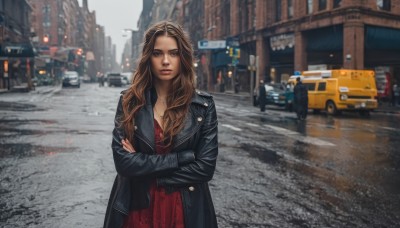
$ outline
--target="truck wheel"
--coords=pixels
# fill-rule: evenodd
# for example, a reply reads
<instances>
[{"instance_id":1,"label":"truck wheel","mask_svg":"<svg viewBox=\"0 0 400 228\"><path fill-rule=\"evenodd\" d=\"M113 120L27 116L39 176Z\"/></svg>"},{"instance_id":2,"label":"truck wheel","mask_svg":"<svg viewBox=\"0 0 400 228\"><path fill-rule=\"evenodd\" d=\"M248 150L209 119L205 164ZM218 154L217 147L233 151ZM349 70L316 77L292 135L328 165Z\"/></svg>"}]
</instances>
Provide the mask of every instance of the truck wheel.
<instances>
[{"instance_id":1,"label":"truck wheel","mask_svg":"<svg viewBox=\"0 0 400 228\"><path fill-rule=\"evenodd\" d=\"M335 115L337 114L337 110L336 106L333 101L328 101L326 105L326 112L330 115Z\"/></svg>"}]
</instances>

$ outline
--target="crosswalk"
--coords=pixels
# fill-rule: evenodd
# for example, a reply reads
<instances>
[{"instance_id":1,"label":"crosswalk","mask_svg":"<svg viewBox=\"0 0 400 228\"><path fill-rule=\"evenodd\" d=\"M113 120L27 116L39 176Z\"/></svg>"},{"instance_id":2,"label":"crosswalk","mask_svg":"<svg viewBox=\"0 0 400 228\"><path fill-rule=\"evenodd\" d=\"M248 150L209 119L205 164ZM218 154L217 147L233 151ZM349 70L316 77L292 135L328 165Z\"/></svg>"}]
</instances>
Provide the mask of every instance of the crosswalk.
<instances>
[{"instance_id":1,"label":"crosswalk","mask_svg":"<svg viewBox=\"0 0 400 228\"><path fill-rule=\"evenodd\" d=\"M249 122L236 118L233 122L236 124L234 125L226 123L220 121L220 126L229 130L236 132L247 132L244 130L250 127L259 131L265 131L272 132L279 135L290 138L294 140L313 145L318 146L335 146L335 144L331 142L320 139L315 137L302 135L298 132L284 128L275 126L270 124L260 124ZM217 110L221 111L221 113L234 113L235 117L255 115L265 115L265 113L258 113L254 110L242 109L234 108L221 105L217 105ZM227 119L225 118L221 121L226 121Z\"/></svg>"}]
</instances>

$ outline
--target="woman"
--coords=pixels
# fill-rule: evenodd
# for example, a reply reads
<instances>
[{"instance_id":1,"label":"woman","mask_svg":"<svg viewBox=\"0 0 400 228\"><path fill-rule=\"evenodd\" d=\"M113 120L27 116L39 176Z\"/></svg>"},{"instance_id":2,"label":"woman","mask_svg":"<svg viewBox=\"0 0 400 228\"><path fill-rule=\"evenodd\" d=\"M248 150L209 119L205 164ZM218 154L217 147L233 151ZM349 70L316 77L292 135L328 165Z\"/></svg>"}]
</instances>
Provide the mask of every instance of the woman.
<instances>
[{"instance_id":1,"label":"woman","mask_svg":"<svg viewBox=\"0 0 400 228\"><path fill-rule=\"evenodd\" d=\"M112 146L114 161L118 173L113 186L107 209L104 227L210 227L217 227L216 217L208 185L214 173L218 153L217 124L217 117L214 103L212 97L205 93L195 91L194 83L193 50L188 38L184 33L181 27L170 22L160 22L151 27L146 33L141 58L131 86L121 94L116 112Z\"/></svg>"}]
</instances>

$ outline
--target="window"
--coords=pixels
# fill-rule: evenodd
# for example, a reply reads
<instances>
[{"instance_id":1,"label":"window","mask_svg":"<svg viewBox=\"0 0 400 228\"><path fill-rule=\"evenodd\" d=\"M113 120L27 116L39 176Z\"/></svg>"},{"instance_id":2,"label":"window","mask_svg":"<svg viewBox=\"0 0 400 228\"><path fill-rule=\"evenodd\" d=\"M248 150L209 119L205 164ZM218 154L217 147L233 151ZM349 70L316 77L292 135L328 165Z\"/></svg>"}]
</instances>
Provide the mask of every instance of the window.
<instances>
[{"instance_id":1,"label":"window","mask_svg":"<svg viewBox=\"0 0 400 228\"><path fill-rule=\"evenodd\" d=\"M313 0L307 0L307 14L312 14L313 10Z\"/></svg>"},{"instance_id":2,"label":"window","mask_svg":"<svg viewBox=\"0 0 400 228\"><path fill-rule=\"evenodd\" d=\"M327 0L319 0L319 8L318 6L319 10L319 11L326 10L327 6Z\"/></svg>"},{"instance_id":3,"label":"window","mask_svg":"<svg viewBox=\"0 0 400 228\"><path fill-rule=\"evenodd\" d=\"M50 5L45 5L42 9L43 14L49 14L51 9Z\"/></svg>"},{"instance_id":4,"label":"window","mask_svg":"<svg viewBox=\"0 0 400 228\"><path fill-rule=\"evenodd\" d=\"M287 4L288 2L288 9L287 7L288 13L288 17L289 19L293 17L293 0L288 0Z\"/></svg>"},{"instance_id":5,"label":"window","mask_svg":"<svg viewBox=\"0 0 400 228\"><path fill-rule=\"evenodd\" d=\"M281 0L277 0L275 1L276 5L276 21L280 21L281 19L281 11L282 13L281 6Z\"/></svg>"},{"instance_id":6,"label":"window","mask_svg":"<svg viewBox=\"0 0 400 228\"><path fill-rule=\"evenodd\" d=\"M334 0L333 3L333 8L337 8L341 6L341 4L342 0Z\"/></svg>"},{"instance_id":7,"label":"window","mask_svg":"<svg viewBox=\"0 0 400 228\"><path fill-rule=\"evenodd\" d=\"M324 82L320 82L318 85L318 91L325 91L326 89L326 83Z\"/></svg>"},{"instance_id":8,"label":"window","mask_svg":"<svg viewBox=\"0 0 400 228\"><path fill-rule=\"evenodd\" d=\"M314 91L316 87L316 83L304 83L304 84L308 89L310 91Z\"/></svg>"},{"instance_id":9,"label":"window","mask_svg":"<svg viewBox=\"0 0 400 228\"><path fill-rule=\"evenodd\" d=\"M377 0L377 8L380 10L390 11L391 9L391 1L389 0Z\"/></svg>"}]
</instances>

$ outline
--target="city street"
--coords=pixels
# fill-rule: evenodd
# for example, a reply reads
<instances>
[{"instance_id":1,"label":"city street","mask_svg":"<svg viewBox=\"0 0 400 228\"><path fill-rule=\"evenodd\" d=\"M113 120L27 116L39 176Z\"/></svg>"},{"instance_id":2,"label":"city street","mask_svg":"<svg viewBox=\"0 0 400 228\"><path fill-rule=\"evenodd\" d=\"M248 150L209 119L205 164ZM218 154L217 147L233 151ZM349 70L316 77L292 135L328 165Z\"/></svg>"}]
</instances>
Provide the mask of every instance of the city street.
<instances>
[{"instance_id":1,"label":"city street","mask_svg":"<svg viewBox=\"0 0 400 228\"><path fill-rule=\"evenodd\" d=\"M248 100L235 97L214 95L219 121L219 154L216 171L210 187L217 215L219 227L379 227L400 227L400 221L400 133L400 115L395 113L374 112L367 117L352 113L344 113L340 116L328 116L323 113L315 115L310 113L305 121L298 121L294 113L269 108L263 113ZM116 106L122 88L100 87L96 84L81 84L81 88L41 87L28 93L4 93L0 95L0 227L102 227L106 208L113 181L116 174L111 149L111 135Z\"/></svg>"}]
</instances>

